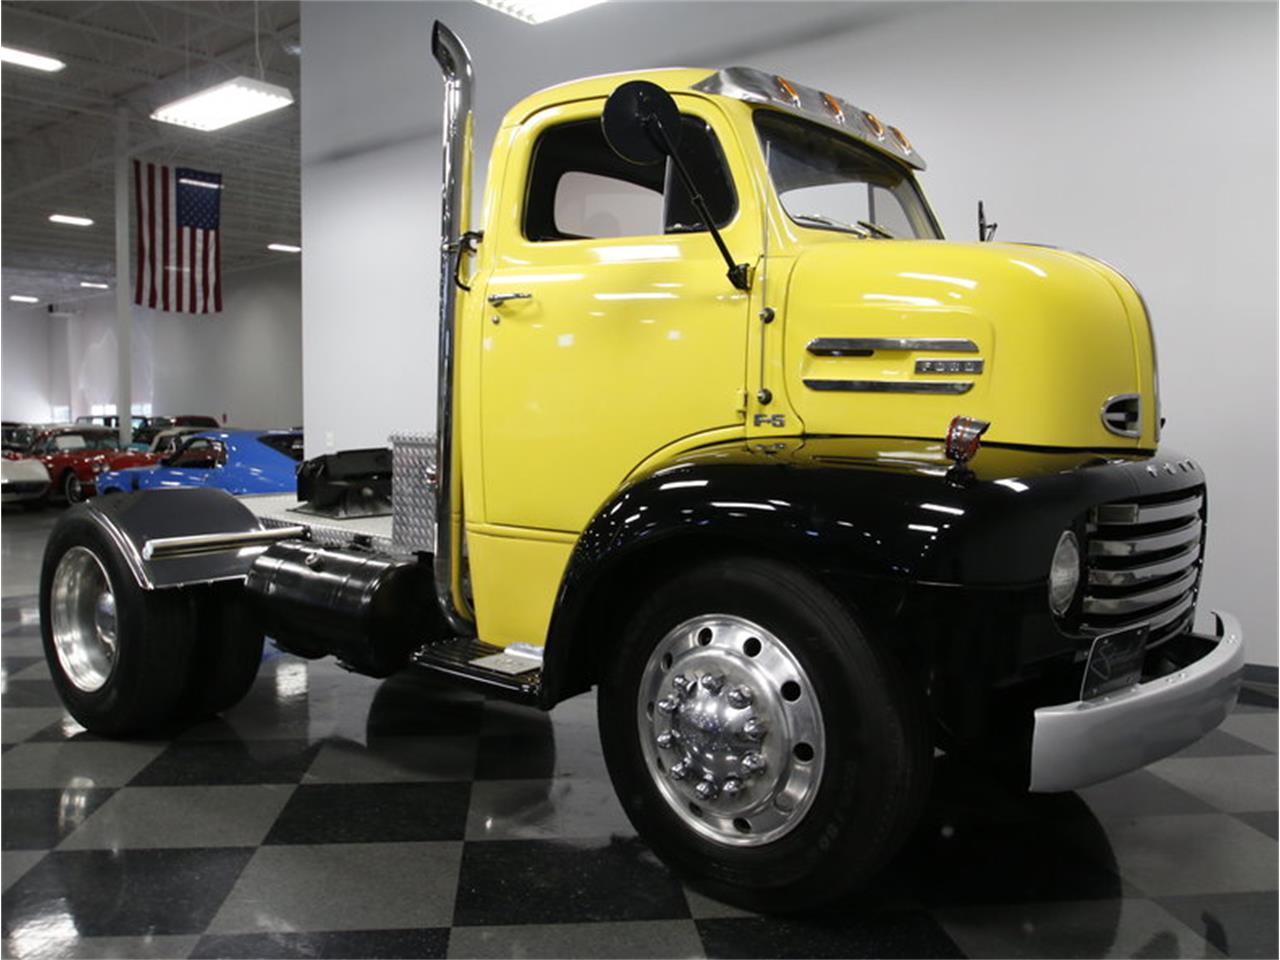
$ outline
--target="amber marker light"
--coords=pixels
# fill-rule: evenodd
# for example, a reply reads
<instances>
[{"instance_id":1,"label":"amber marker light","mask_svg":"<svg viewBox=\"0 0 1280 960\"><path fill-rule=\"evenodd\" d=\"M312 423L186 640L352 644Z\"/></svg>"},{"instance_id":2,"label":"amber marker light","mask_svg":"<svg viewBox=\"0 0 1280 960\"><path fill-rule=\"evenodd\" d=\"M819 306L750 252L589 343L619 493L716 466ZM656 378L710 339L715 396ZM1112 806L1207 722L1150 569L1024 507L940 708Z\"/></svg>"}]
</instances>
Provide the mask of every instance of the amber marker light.
<instances>
[{"instance_id":1,"label":"amber marker light","mask_svg":"<svg viewBox=\"0 0 1280 960\"><path fill-rule=\"evenodd\" d=\"M900 129L895 126L889 126L888 128L894 139L905 152L910 153L914 151L911 143L904 133Z\"/></svg>"},{"instance_id":2,"label":"amber marker light","mask_svg":"<svg viewBox=\"0 0 1280 960\"><path fill-rule=\"evenodd\" d=\"M824 104L837 122L843 125L845 122L845 114L840 104L831 94L823 92L821 96Z\"/></svg>"},{"instance_id":3,"label":"amber marker light","mask_svg":"<svg viewBox=\"0 0 1280 960\"><path fill-rule=\"evenodd\" d=\"M885 126L875 114L868 111L864 111L863 115L866 122L869 126L876 137L882 140L885 135Z\"/></svg>"},{"instance_id":4,"label":"amber marker light","mask_svg":"<svg viewBox=\"0 0 1280 960\"><path fill-rule=\"evenodd\" d=\"M780 76L774 76L775 81L780 90L792 101L795 106L800 106L800 97L798 92L794 86L786 79Z\"/></svg>"}]
</instances>

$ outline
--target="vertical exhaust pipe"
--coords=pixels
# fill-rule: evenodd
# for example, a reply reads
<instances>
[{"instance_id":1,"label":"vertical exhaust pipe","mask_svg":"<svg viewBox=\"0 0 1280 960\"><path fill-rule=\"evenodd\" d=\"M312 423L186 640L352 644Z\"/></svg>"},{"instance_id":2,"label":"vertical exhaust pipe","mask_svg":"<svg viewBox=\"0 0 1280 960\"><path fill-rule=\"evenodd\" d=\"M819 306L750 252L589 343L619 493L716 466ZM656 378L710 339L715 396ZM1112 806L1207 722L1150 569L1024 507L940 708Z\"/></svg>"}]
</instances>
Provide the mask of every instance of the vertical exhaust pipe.
<instances>
[{"instance_id":1,"label":"vertical exhaust pipe","mask_svg":"<svg viewBox=\"0 0 1280 960\"><path fill-rule=\"evenodd\" d=\"M462 527L462 502L455 476L456 466L453 415L456 293L453 272L463 233L469 228L470 202L473 74L470 56L458 36L438 20L432 30L432 52L441 69L444 83L439 319L438 352L436 530L434 564L434 581L439 604L451 628L461 635L474 635L474 627L459 590L455 590L456 572L460 570L460 538L453 534Z\"/></svg>"}]
</instances>

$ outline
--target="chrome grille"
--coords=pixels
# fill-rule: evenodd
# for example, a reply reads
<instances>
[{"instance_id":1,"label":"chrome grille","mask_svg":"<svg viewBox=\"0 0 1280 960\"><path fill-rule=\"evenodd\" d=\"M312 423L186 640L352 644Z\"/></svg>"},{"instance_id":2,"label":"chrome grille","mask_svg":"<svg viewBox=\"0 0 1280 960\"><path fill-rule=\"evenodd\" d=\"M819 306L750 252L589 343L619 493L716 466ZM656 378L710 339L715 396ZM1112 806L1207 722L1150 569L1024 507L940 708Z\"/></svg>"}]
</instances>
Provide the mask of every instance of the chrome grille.
<instances>
[{"instance_id":1,"label":"chrome grille","mask_svg":"<svg viewBox=\"0 0 1280 960\"><path fill-rule=\"evenodd\" d=\"M1188 628L1193 617L1199 585L1205 524L1203 487L1162 496L1099 506L1090 511L1087 535L1086 588L1082 606L1082 631L1088 636L1148 624L1151 628L1150 646L1155 646Z\"/></svg>"}]
</instances>

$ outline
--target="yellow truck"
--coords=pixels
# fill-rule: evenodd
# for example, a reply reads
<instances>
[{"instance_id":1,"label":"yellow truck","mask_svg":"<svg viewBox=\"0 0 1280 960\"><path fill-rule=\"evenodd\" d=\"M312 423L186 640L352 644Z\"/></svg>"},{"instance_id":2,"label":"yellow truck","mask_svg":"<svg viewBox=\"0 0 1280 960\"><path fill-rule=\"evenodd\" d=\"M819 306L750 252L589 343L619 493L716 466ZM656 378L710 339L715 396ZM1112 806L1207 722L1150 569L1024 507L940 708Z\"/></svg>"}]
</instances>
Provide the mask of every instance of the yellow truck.
<instances>
[{"instance_id":1,"label":"yellow truck","mask_svg":"<svg viewBox=\"0 0 1280 960\"><path fill-rule=\"evenodd\" d=\"M1205 477L1195 460L1158 448L1161 420L1151 318L1135 286L1099 260L1039 245L947 242L915 176L926 165L904 132L842 98L757 69L677 69L583 79L536 93L511 108L495 138L480 217L471 217L472 65L461 40L437 23L431 43L445 80L437 430L431 447L402 437L394 450L391 537L360 521L327 521L202 489L123 494L69 509L50 537L39 595L46 655L68 709L88 729L112 736L151 730L232 706L253 682L265 637L302 656L330 655L370 676L424 668L545 709L595 687L600 735L617 796L643 838L681 875L724 900L779 911L836 898L866 884L918 821L936 750L999 753L1022 768L1030 791L1065 791L1118 775L1182 748L1215 727L1234 704L1245 657L1238 622L1219 612L1209 636L1193 633L1207 522Z\"/></svg>"}]
</instances>

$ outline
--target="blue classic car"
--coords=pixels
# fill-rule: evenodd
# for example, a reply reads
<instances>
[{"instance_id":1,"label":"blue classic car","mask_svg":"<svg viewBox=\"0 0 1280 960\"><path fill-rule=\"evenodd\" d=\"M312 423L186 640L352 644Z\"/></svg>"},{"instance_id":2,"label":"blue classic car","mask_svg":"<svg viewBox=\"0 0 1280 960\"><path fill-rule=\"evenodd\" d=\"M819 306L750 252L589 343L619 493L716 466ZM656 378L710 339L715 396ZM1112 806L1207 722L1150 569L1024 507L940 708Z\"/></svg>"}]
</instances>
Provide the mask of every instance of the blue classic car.
<instances>
[{"instance_id":1,"label":"blue classic car","mask_svg":"<svg viewBox=\"0 0 1280 960\"><path fill-rule=\"evenodd\" d=\"M303 459L303 437L298 431L220 430L198 433L184 439L176 451L154 466L124 469L101 474L96 482L99 495L157 488L209 486L222 488L234 494L271 493L291 492L295 490L297 465Z\"/></svg>"}]
</instances>

